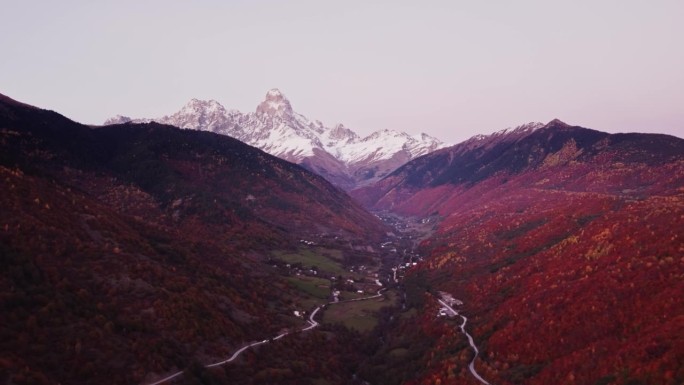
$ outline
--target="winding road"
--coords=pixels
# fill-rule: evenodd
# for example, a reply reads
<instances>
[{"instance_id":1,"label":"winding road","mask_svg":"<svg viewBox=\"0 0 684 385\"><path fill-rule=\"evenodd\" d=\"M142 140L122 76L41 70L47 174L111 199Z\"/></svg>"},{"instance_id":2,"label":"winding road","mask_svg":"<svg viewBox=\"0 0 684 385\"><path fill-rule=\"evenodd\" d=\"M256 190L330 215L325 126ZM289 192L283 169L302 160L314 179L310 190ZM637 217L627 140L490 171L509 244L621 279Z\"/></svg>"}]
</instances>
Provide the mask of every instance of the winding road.
<instances>
[{"instance_id":1,"label":"winding road","mask_svg":"<svg viewBox=\"0 0 684 385\"><path fill-rule=\"evenodd\" d=\"M249 349L256 346L269 343L282 338L289 334L293 334L299 332L305 332L313 329L321 325L314 318L324 305L322 305L315 308L311 313L307 321L308 326L294 332L285 332L278 335L273 338L251 343L239 349L228 359L214 363L205 365L204 368L210 368L220 366L232 362L244 352ZM376 295L336 302L329 302L326 304L330 305L348 302L367 300L382 297L382 292L387 289L383 288L378 291ZM145 385L158 385L171 380L183 374L185 372L181 370L154 382Z\"/></svg>"},{"instance_id":2,"label":"winding road","mask_svg":"<svg viewBox=\"0 0 684 385\"><path fill-rule=\"evenodd\" d=\"M211 364L205 365L205 368L209 368L219 366L234 361L241 354L245 351L255 346L261 345L269 342L269 340L262 340L264 341L254 342L249 344L239 349L229 358L223 361ZM156 385L161 384L183 374L184 371L179 371L175 373L148 385ZM274 340L283 337L289 333L284 333L274 338ZM301 331L308 330L309 329L304 329Z\"/></svg>"},{"instance_id":3,"label":"winding road","mask_svg":"<svg viewBox=\"0 0 684 385\"><path fill-rule=\"evenodd\" d=\"M438 302L446 308L452 315L459 316L463 319L463 323L459 326L462 333L466 335L470 345L474 352L475 353L471 361L468 366L469 370L474 377L483 384L488 385L492 385L481 377L477 372L474 365L476 359L479 353L479 351L473 340L472 336L465 330L465 326L467 322L467 317L460 314L454 309L444 301L442 299L438 299Z\"/></svg>"}]
</instances>

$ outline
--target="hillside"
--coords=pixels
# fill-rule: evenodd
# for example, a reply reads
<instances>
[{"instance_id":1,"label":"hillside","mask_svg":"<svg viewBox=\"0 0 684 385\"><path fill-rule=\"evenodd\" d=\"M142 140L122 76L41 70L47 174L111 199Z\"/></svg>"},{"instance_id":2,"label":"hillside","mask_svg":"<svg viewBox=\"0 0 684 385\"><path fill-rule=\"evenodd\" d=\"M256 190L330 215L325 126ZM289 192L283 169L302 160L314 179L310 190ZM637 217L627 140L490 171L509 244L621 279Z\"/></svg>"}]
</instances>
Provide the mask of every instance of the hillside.
<instances>
[{"instance_id":1,"label":"hillside","mask_svg":"<svg viewBox=\"0 0 684 385\"><path fill-rule=\"evenodd\" d=\"M430 291L448 291L465 302L462 312L469 317L468 326L481 351L475 366L487 381L498 384L676 384L684 383L684 300L684 259L684 140L672 136L644 134L609 134L553 121L545 125L530 126L473 139L414 160L374 185L351 193L368 207L426 218L439 218L435 234L420 245L426 260L411 272L414 277L423 277ZM472 353L462 335L429 313L438 311L435 299L427 298L421 332L414 331L415 339L432 338L437 340L425 354L427 368L414 383L478 383L466 368Z\"/></svg>"},{"instance_id":2,"label":"hillside","mask_svg":"<svg viewBox=\"0 0 684 385\"><path fill-rule=\"evenodd\" d=\"M302 320L292 315L295 309L307 310L295 278L287 278L270 264L274 249L296 254L302 240L315 240L319 250L334 249L339 260L376 265L371 245L384 237L387 228L323 178L226 136L151 123L94 128L80 125L52 111L41 110L0 95L0 229L0 254L3 258L0 279L0 380L17 384L39 384L144 383L163 374L227 356L246 341L266 338L285 328L301 326Z\"/></svg>"},{"instance_id":3,"label":"hillside","mask_svg":"<svg viewBox=\"0 0 684 385\"><path fill-rule=\"evenodd\" d=\"M457 305L480 352L473 368L492 384L676 385L684 382L684 301L684 242L684 140L666 135L608 134L559 122L533 123L470 140L414 159L375 184L352 191L355 198L396 228L392 230L323 178L225 135L146 122L94 127L80 125L54 112L32 107L0 95L0 254L3 263L0 278L0 381L17 384L150 383L183 369L179 383L296 384L479 384L468 368L473 352L455 317L440 316L439 291L448 292L465 304ZM301 329L306 312L330 302L346 298L319 313L320 330L274 340L274 336ZM245 352L234 364L208 370L203 365L230 357L237 349L254 340L268 345ZM385 294L366 302L355 302L381 285ZM264 106L262 112L287 112L281 104ZM409 247L422 239L416 251Z\"/></svg>"}]
</instances>

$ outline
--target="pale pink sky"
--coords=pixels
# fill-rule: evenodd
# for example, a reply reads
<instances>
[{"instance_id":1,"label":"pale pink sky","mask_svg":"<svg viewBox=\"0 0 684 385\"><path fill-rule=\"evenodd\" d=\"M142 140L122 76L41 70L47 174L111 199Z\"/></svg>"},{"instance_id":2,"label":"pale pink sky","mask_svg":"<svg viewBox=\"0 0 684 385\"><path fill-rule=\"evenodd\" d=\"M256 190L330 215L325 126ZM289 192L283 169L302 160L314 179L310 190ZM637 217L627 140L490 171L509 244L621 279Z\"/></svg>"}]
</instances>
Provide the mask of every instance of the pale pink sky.
<instances>
[{"instance_id":1,"label":"pale pink sky","mask_svg":"<svg viewBox=\"0 0 684 385\"><path fill-rule=\"evenodd\" d=\"M556 117L569 123L611 132L664 132L684 138L684 0L629 1L502 1L230 1L208 0L186 1L3 1L0 28L0 93L40 107L53 109L77 121L97 124L118 113L138 117L156 117L176 111L191 98L216 99L227 107L252 112L270 88L278 87L287 95L296 111L330 125L341 122L363 134L386 128L414 133L426 132L453 144L479 133L487 133L531 121L548 121Z\"/></svg>"}]
</instances>

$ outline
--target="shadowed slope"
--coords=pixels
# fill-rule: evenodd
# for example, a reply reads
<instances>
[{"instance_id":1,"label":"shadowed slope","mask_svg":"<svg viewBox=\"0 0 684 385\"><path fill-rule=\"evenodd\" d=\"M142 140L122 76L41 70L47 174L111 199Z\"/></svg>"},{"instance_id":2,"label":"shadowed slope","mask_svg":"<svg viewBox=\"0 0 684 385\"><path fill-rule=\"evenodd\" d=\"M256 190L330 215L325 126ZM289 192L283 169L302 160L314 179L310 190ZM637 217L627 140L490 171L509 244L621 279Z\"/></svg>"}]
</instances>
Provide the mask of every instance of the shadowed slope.
<instances>
[{"instance_id":1,"label":"shadowed slope","mask_svg":"<svg viewBox=\"0 0 684 385\"><path fill-rule=\"evenodd\" d=\"M305 237L324 234L344 245L365 247L370 240L379 239L386 231L380 222L323 179L303 169L225 136L153 124L127 125L93 128L77 124L54 112L35 108L1 97L0 102L0 242L1 266L0 378L18 384L77 383L142 383L148 373L163 373L193 365L193 360L222 358L247 341L272 335L284 327L299 326L300 321L292 315L294 294L289 285L264 262L273 248L288 249Z\"/></svg>"}]
</instances>

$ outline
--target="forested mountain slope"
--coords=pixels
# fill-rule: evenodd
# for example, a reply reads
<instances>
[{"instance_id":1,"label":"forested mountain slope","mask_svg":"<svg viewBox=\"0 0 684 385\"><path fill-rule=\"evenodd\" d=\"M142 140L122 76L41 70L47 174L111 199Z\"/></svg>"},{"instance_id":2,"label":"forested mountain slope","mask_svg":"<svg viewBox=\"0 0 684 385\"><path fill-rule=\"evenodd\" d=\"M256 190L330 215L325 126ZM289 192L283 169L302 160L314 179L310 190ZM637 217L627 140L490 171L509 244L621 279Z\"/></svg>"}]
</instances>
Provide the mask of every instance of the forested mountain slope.
<instances>
[{"instance_id":1,"label":"forested mountain slope","mask_svg":"<svg viewBox=\"0 0 684 385\"><path fill-rule=\"evenodd\" d=\"M0 254L2 259L0 279L0 376L3 382L22 384L71 383L141 383L149 373L160 373L227 356L246 341L268 337L287 327L300 327L302 320L292 315L298 300L294 288L267 263L273 249L290 250L303 239L329 240L348 250L364 249L385 235L385 226L321 177L226 136L151 123L94 128L80 125L54 112L33 107L0 96Z\"/></svg>"},{"instance_id":2,"label":"forested mountain slope","mask_svg":"<svg viewBox=\"0 0 684 385\"><path fill-rule=\"evenodd\" d=\"M446 290L464 301L471 332L482 351L475 365L490 383L502 384L681 384L684 380L684 239L684 140L672 136L645 134L609 134L553 121L540 127L470 140L414 160L373 186L352 192L354 196L370 208L391 211L439 221L434 235L420 245L426 260L411 273L424 278L430 291ZM477 383L466 369L471 351L454 328L437 333L440 337L429 354L434 358L417 383L433 383L437 377L444 383ZM425 331L440 327L440 321L426 315ZM424 309L437 312L434 300Z\"/></svg>"}]
</instances>

